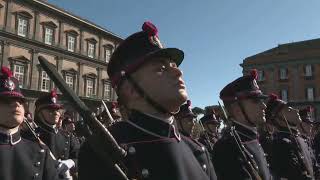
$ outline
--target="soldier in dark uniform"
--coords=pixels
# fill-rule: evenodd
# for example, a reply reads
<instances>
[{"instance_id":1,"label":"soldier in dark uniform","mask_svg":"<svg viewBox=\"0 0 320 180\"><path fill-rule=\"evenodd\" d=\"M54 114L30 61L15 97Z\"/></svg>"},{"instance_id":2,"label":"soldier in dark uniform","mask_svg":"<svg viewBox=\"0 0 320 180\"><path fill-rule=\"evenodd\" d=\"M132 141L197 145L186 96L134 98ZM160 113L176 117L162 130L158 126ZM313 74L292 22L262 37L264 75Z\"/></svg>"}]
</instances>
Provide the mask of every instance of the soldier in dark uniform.
<instances>
[{"instance_id":1,"label":"soldier in dark uniform","mask_svg":"<svg viewBox=\"0 0 320 180\"><path fill-rule=\"evenodd\" d=\"M300 133L301 138L303 138L305 142L308 146L308 151L310 154L312 161L315 179L320 179L320 169L319 165L315 152L313 148L313 142L312 131L314 124L314 119L312 115L312 114L314 110L311 106L307 106L306 108L302 109L299 110L299 114L301 118L302 122L298 125L298 129Z\"/></svg>"},{"instance_id":2,"label":"soldier in dark uniform","mask_svg":"<svg viewBox=\"0 0 320 180\"><path fill-rule=\"evenodd\" d=\"M211 158L209 153L205 146L191 136L192 135L192 131L194 127L195 123L195 119L197 116L192 112L191 107L191 101L187 99L187 103L183 104L180 108L180 110L175 116L177 126L179 130L179 132L183 135L181 136L187 143L191 144L188 146L192 147L192 149L193 153L198 160L200 164L207 173L213 173L215 172L209 169L213 169L213 166L211 162ZM217 175L213 174L207 174L210 176L214 177Z\"/></svg>"},{"instance_id":3,"label":"soldier in dark uniform","mask_svg":"<svg viewBox=\"0 0 320 180\"><path fill-rule=\"evenodd\" d=\"M76 168L78 152L80 147L74 137L57 127L57 125L61 119L61 115L63 107L62 104L58 103L58 98L56 90L52 90L49 94L39 98L35 103L36 107L35 114L35 122L39 127L37 131L41 140L48 146L53 154L61 163L59 167L62 169L69 170L72 168ZM65 175L68 176L68 174Z\"/></svg>"},{"instance_id":4,"label":"soldier in dark uniform","mask_svg":"<svg viewBox=\"0 0 320 180\"><path fill-rule=\"evenodd\" d=\"M121 121L121 115L117 107L117 103L116 102L112 102L111 106L109 107L108 108L110 114L112 118L112 120L109 118L108 113L104 109L98 116L97 114L97 119L101 121L106 127L108 127L114 124L119 121Z\"/></svg>"},{"instance_id":5,"label":"soldier in dark uniform","mask_svg":"<svg viewBox=\"0 0 320 180\"><path fill-rule=\"evenodd\" d=\"M173 115L178 111L180 106L187 100L186 88L182 79L182 73L178 67L182 62L184 55L181 50L174 48L163 48L159 40L157 28L151 22L145 22L141 31L130 36L121 43L112 55L108 68L108 74L120 100L121 105L125 107L129 118L110 127L110 131L120 145L128 151L128 155L123 159L123 163L126 167L125 170L130 179L174 180L202 180L215 179L215 177L209 177L207 171L213 171L213 169L204 170L193 154L192 148L181 135L174 123L174 119ZM103 179L115 180L119 178L114 174L112 170L108 169L106 163L101 161L86 141L81 148L79 156L79 174L80 180Z\"/></svg>"},{"instance_id":6,"label":"soldier in dark uniform","mask_svg":"<svg viewBox=\"0 0 320 180\"><path fill-rule=\"evenodd\" d=\"M195 125L195 119L197 116L192 112L191 107L191 101L189 100L186 101L188 102L184 104L180 107L180 111L176 114L175 115L176 123L178 127L180 133L187 137L190 137L191 139L193 129Z\"/></svg>"},{"instance_id":7,"label":"soldier in dark uniform","mask_svg":"<svg viewBox=\"0 0 320 180\"><path fill-rule=\"evenodd\" d=\"M258 141L258 135L256 127L257 124L265 121L265 115L264 111L266 107L262 100L268 96L263 95L256 82L257 74L256 70L253 70L250 75L246 75L237 79L224 87L220 93L220 97L223 101L226 109L229 115L229 129L225 131L220 139L216 143L213 148L213 161L218 179L225 180L258 179L269 180L272 178L268 167L264 152Z\"/></svg>"},{"instance_id":8,"label":"soldier in dark uniform","mask_svg":"<svg viewBox=\"0 0 320 180\"><path fill-rule=\"evenodd\" d=\"M0 78L0 112L1 116L0 121L0 180L30 180L34 179L45 180L53 180L58 179L57 162L52 157L47 146L43 144L41 144L35 136L27 139L21 136L19 127L24 121L24 115L25 111L24 106L25 99L20 90L18 80L12 77L12 73L7 67L2 67Z\"/></svg>"},{"instance_id":9,"label":"soldier in dark uniform","mask_svg":"<svg viewBox=\"0 0 320 180\"><path fill-rule=\"evenodd\" d=\"M314 136L313 134L312 145L316 159L319 164L320 160L320 123L319 121L315 121L314 123L313 130L312 129Z\"/></svg>"},{"instance_id":10,"label":"soldier in dark uniform","mask_svg":"<svg viewBox=\"0 0 320 180\"><path fill-rule=\"evenodd\" d=\"M212 111L206 114L200 119L200 123L201 123L204 129L204 130L200 136L199 141L200 142L206 146L210 153L212 153L213 147L220 137L219 138L219 134L218 130L220 126L220 122L217 118L214 111L212 109Z\"/></svg>"},{"instance_id":11,"label":"soldier in dark uniform","mask_svg":"<svg viewBox=\"0 0 320 180\"><path fill-rule=\"evenodd\" d=\"M307 107L299 110L299 114L302 121L298 126L298 129L302 138L305 139L306 143L311 147L312 144L311 139L312 134L312 129L314 122L312 115L313 110L311 106L309 106Z\"/></svg>"},{"instance_id":12,"label":"soldier in dark uniform","mask_svg":"<svg viewBox=\"0 0 320 180\"><path fill-rule=\"evenodd\" d=\"M277 130L274 133L273 137L271 157L271 169L273 173L278 179L285 178L289 180L295 180L314 179L314 173L311 154L308 150L308 146L303 139L299 136L298 131L296 126L301 123L301 121L298 110L291 107L287 105L287 103L281 100L275 95L271 95L267 104L266 117L268 122L270 120Z\"/></svg>"}]
</instances>

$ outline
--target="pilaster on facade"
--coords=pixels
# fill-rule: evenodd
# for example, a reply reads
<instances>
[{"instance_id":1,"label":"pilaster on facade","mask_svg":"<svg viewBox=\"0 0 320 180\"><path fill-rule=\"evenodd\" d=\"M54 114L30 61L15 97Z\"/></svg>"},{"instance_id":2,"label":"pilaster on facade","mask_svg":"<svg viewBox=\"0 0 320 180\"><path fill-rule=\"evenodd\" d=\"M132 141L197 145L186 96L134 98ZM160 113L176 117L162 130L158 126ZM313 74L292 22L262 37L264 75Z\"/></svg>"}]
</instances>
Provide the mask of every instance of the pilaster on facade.
<instances>
[{"instance_id":1,"label":"pilaster on facade","mask_svg":"<svg viewBox=\"0 0 320 180\"><path fill-rule=\"evenodd\" d=\"M6 66L9 67L10 65L9 61L8 60L10 52L10 43L8 41L4 41L3 48L3 61L1 63L2 66Z\"/></svg>"},{"instance_id":2,"label":"pilaster on facade","mask_svg":"<svg viewBox=\"0 0 320 180\"><path fill-rule=\"evenodd\" d=\"M6 0L6 10L5 15L6 13L5 26L5 30L8 32L13 32L13 27L11 27L11 23L13 15L12 14L13 4L12 0Z\"/></svg>"},{"instance_id":3,"label":"pilaster on facade","mask_svg":"<svg viewBox=\"0 0 320 180\"><path fill-rule=\"evenodd\" d=\"M38 51L33 50L32 53L31 65L29 66L31 66L31 70L30 81L29 89L34 90L39 90L39 86L40 80L39 76L40 74L38 66L39 66L38 56Z\"/></svg>"},{"instance_id":4,"label":"pilaster on facade","mask_svg":"<svg viewBox=\"0 0 320 180\"><path fill-rule=\"evenodd\" d=\"M84 33L82 29L80 27L80 38L79 36L80 40L79 44L80 42L79 46L80 50L80 54L85 55L86 55L84 49Z\"/></svg>"},{"instance_id":5,"label":"pilaster on facade","mask_svg":"<svg viewBox=\"0 0 320 180\"><path fill-rule=\"evenodd\" d=\"M77 77L78 83L77 81L78 88L77 86L78 93L77 91L78 96L83 96L84 94L84 80L82 76L84 71L84 64L79 62L78 65L78 70L79 68L78 75L78 79Z\"/></svg>"},{"instance_id":6,"label":"pilaster on facade","mask_svg":"<svg viewBox=\"0 0 320 180\"><path fill-rule=\"evenodd\" d=\"M97 96L98 98L102 98L103 97L103 93L101 92L103 92L103 88L104 84L102 81L102 71L103 69L98 67L97 70L97 75L98 73L97 80Z\"/></svg>"},{"instance_id":7,"label":"pilaster on facade","mask_svg":"<svg viewBox=\"0 0 320 180\"><path fill-rule=\"evenodd\" d=\"M68 46L64 46L64 44L63 40L65 35L64 30L64 22L60 21L59 22L59 31L58 46L61 48L65 48Z\"/></svg>"},{"instance_id":8,"label":"pilaster on facade","mask_svg":"<svg viewBox=\"0 0 320 180\"><path fill-rule=\"evenodd\" d=\"M39 13L38 11L34 11L34 30L33 39L39 41L41 41L40 28L40 18Z\"/></svg>"},{"instance_id":9,"label":"pilaster on facade","mask_svg":"<svg viewBox=\"0 0 320 180\"><path fill-rule=\"evenodd\" d=\"M101 47L102 43L101 44L102 39L100 35L99 37L98 42L98 57L97 58L98 60L102 60L101 56L102 57L104 56L102 55L101 54L102 45Z\"/></svg>"}]
</instances>

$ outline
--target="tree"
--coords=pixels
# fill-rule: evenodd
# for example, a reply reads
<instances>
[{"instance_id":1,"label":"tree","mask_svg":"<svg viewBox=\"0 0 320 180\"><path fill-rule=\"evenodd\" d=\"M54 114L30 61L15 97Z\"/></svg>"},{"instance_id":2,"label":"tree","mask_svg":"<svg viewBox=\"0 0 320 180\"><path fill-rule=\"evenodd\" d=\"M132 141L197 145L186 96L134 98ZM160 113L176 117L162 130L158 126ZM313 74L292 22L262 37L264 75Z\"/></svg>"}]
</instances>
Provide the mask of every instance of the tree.
<instances>
[{"instance_id":1,"label":"tree","mask_svg":"<svg viewBox=\"0 0 320 180\"><path fill-rule=\"evenodd\" d=\"M204 114L205 111L201 108L197 107L193 107L195 108L192 108L192 112L198 116L200 114Z\"/></svg>"}]
</instances>

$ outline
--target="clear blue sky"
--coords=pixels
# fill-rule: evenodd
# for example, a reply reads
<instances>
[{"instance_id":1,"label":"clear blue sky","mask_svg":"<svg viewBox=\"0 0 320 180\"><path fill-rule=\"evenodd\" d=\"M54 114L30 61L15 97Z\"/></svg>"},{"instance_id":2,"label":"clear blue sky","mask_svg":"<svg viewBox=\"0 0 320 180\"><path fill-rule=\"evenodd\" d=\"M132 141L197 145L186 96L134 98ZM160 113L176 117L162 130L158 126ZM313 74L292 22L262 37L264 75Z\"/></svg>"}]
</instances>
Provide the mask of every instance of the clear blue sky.
<instances>
[{"instance_id":1,"label":"clear blue sky","mask_svg":"<svg viewBox=\"0 0 320 180\"><path fill-rule=\"evenodd\" d=\"M238 65L247 57L274 47L280 44L318 38L320 37L320 0L314 0L157 0L78 0L49 0L49 2L95 23L124 38L131 34L140 30L143 22L150 19L158 28L161 41L167 47L177 47L185 51L185 60L181 66L187 86L189 97L192 101L194 106L204 107L208 105L217 104L220 90L229 82L242 75L242 68Z\"/></svg>"}]
</instances>

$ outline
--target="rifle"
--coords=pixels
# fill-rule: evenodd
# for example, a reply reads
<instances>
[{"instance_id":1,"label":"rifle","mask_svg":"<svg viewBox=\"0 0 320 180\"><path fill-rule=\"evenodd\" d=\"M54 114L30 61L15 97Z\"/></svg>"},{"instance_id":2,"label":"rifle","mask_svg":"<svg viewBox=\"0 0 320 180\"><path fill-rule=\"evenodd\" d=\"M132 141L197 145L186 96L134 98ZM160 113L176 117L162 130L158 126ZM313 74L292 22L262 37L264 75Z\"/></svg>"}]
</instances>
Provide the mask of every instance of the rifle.
<instances>
[{"instance_id":1,"label":"rifle","mask_svg":"<svg viewBox=\"0 0 320 180\"><path fill-rule=\"evenodd\" d=\"M311 179L312 179L312 174L314 173L308 171L310 170L307 168L307 162L305 161L306 157L305 159L302 154L300 153L304 151L302 149L300 145L300 144L293 133L292 132L288 122L284 114L282 112L281 114L285 122L291 136L295 141L297 149L298 156L297 157L304 169L302 169L302 173L306 178Z\"/></svg>"},{"instance_id":2,"label":"rifle","mask_svg":"<svg viewBox=\"0 0 320 180\"><path fill-rule=\"evenodd\" d=\"M248 152L242 143L242 142L239 135L236 131L234 126L231 123L228 118L226 111L222 106L218 100L219 107L221 108L224 118L226 119L226 123L230 128L230 133L233 138L236 145L237 146L245 164L252 178L253 178L256 180L262 180L261 176L259 175L258 168L255 161L249 157Z\"/></svg>"},{"instance_id":3,"label":"rifle","mask_svg":"<svg viewBox=\"0 0 320 180\"><path fill-rule=\"evenodd\" d=\"M128 178L119 165L121 161L127 154L125 150L121 147L118 144L114 138L111 134L96 117L94 113L90 111L88 107L87 107L67 84L57 71L55 66L47 61L44 57L40 56L38 57L41 67L42 65L43 70L47 73L50 78L69 101L73 106L76 111L81 115L85 122L91 130L87 135L87 139L89 144L95 153L111 167L115 169L119 177L125 180L129 180Z\"/></svg>"}]
</instances>

